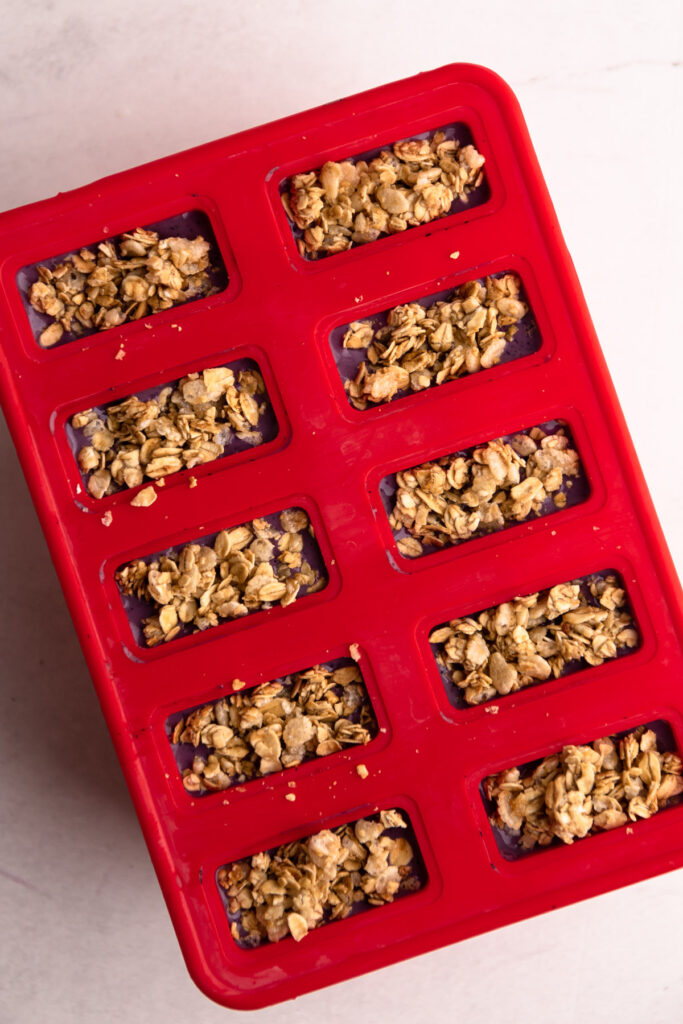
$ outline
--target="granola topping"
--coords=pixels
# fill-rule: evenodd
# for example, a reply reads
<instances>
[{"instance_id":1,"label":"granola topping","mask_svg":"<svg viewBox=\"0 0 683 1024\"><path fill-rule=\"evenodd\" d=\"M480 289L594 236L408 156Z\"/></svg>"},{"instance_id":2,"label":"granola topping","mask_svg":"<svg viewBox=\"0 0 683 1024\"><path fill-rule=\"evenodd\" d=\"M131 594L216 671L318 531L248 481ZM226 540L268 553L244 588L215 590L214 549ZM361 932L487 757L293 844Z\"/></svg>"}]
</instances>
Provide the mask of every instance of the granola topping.
<instances>
[{"instance_id":1,"label":"granola topping","mask_svg":"<svg viewBox=\"0 0 683 1024\"><path fill-rule=\"evenodd\" d=\"M46 348L55 345L67 334L78 336L86 330L106 330L211 293L213 289L209 273L210 243L200 236L193 239L178 237L161 238L156 232L138 227L134 232L124 234L118 244L112 240L103 241L93 249L83 248L52 268L42 264L37 268L39 280L30 286L28 296L31 305L37 312L51 317L53 321L40 335L39 344Z\"/></svg>"},{"instance_id":2,"label":"granola topping","mask_svg":"<svg viewBox=\"0 0 683 1024\"><path fill-rule=\"evenodd\" d=\"M299 942L313 929L348 916L355 908L381 906L406 893L416 891L421 885L415 841L395 834L408 826L400 812L390 809L370 818L318 833L221 868L217 876L218 885L225 891L233 938L240 946L255 947L267 941L276 942L290 936Z\"/></svg>"},{"instance_id":3,"label":"granola topping","mask_svg":"<svg viewBox=\"0 0 683 1024\"><path fill-rule=\"evenodd\" d=\"M155 397L145 400L133 395L102 410L89 409L72 416L71 427L82 432L85 442L78 451L77 460L82 473L86 475L88 492L94 497L101 498L122 489L137 487L146 479L161 481L166 476L210 462L222 456L235 439L251 446L263 444L264 436L258 424L268 408L265 386L259 371L245 368L236 372L223 365L188 374L177 382L163 387Z\"/></svg>"},{"instance_id":4,"label":"granola topping","mask_svg":"<svg viewBox=\"0 0 683 1024\"><path fill-rule=\"evenodd\" d=\"M280 530L270 520L276 517L260 518L219 533L211 544L191 543L146 562L141 559L130 562L117 571L116 580L123 595L131 595L155 608L156 613L142 620L144 640L149 647L174 639L184 632L201 631L216 626L223 620L231 620L279 604L284 607L294 602L299 596L320 590L328 583L324 572L310 564L304 553L305 534L313 538L313 530L303 509L289 509L279 515Z\"/></svg>"},{"instance_id":5,"label":"granola topping","mask_svg":"<svg viewBox=\"0 0 683 1024\"><path fill-rule=\"evenodd\" d=\"M349 159L341 162L326 162L320 170L296 175L291 179L289 190L282 198L288 216L302 233L298 243L302 255L315 258L331 255L449 214L455 202L466 203L470 192L483 181L484 157L471 145L461 146L455 139L448 139L444 131L437 131L427 139L409 139L398 142L370 161Z\"/></svg>"},{"instance_id":6,"label":"granola topping","mask_svg":"<svg viewBox=\"0 0 683 1024\"><path fill-rule=\"evenodd\" d=\"M347 661L337 667L323 665L260 685L250 690L198 708L179 720L173 728L171 739L174 744L182 744L179 754L188 748L193 755L191 766L182 771L183 783L188 792L201 794L224 790L233 785L296 766L311 759L327 756L348 747L367 744L377 732L377 725L359 668L352 662Z\"/></svg>"},{"instance_id":7,"label":"granola topping","mask_svg":"<svg viewBox=\"0 0 683 1024\"><path fill-rule=\"evenodd\" d=\"M681 759L675 752L658 752L656 735L653 730L640 727L622 738L608 737L599 739L589 746L565 746L560 753L543 759L529 774L515 767L489 777L483 785L487 798L495 803L495 812L491 819L493 826L517 838L518 844L524 850L547 846L556 838L567 844L592 832L616 828L641 818L649 818L683 792Z\"/></svg>"},{"instance_id":8,"label":"granola topping","mask_svg":"<svg viewBox=\"0 0 683 1024\"><path fill-rule=\"evenodd\" d=\"M474 616L456 619L431 631L430 641L437 648L436 657L468 704L475 705L495 699L551 677L558 678L570 667L581 665L596 666L626 650L637 646L638 636L623 590L614 575L607 575L572 581L489 608Z\"/></svg>"},{"instance_id":9,"label":"granola topping","mask_svg":"<svg viewBox=\"0 0 683 1024\"><path fill-rule=\"evenodd\" d=\"M419 391L493 366L498 363L528 309L520 297L520 283L515 274L509 274L470 281L457 288L447 301L438 301L427 308L416 302L394 307L388 312L386 324L377 328L367 321L355 321L350 324L343 338L343 348L367 350L354 379L346 382L345 386L352 405L359 410L390 401L397 395Z\"/></svg>"},{"instance_id":10,"label":"granola topping","mask_svg":"<svg viewBox=\"0 0 683 1024\"><path fill-rule=\"evenodd\" d=\"M425 549L440 548L502 529L508 525L556 510L555 502L548 510L547 501L581 473L579 457L562 427L553 431L540 426L515 435L508 440L498 438L471 450L444 457L398 473L390 520L400 553L410 558L426 554Z\"/></svg>"}]
</instances>

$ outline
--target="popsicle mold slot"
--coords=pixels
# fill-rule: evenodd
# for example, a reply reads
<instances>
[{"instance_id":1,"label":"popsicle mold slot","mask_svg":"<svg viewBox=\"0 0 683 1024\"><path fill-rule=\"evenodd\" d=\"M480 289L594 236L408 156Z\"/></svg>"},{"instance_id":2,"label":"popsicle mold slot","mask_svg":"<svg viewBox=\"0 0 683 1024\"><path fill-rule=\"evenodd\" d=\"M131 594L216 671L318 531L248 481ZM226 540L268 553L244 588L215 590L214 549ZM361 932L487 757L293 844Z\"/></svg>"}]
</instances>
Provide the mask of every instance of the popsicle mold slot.
<instances>
[{"instance_id":1,"label":"popsicle mold slot","mask_svg":"<svg viewBox=\"0 0 683 1024\"><path fill-rule=\"evenodd\" d=\"M157 386L142 390L107 405L93 407L74 414L66 424L67 439L80 469L84 487L91 496L97 499L215 461L265 444L277 437L278 425L258 364L250 359L242 359L219 366L211 366Z\"/></svg>"},{"instance_id":2,"label":"popsicle mold slot","mask_svg":"<svg viewBox=\"0 0 683 1024\"><path fill-rule=\"evenodd\" d=\"M400 553L407 558L415 558L543 516L547 516L587 499L589 491L588 483L567 425L558 421L549 422L405 469L381 480L380 493Z\"/></svg>"},{"instance_id":3,"label":"popsicle mold slot","mask_svg":"<svg viewBox=\"0 0 683 1024\"><path fill-rule=\"evenodd\" d=\"M330 344L350 404L356 409L363 411L523 357L540 349L541 339L518 274L513 270L467 281L455 287L396 306L369 317L340 326L331 333Z\"/></svg>"},{"instance_id":4,"label":"popsicle mold slot","mask_svg":"<svg viewBox=\"0 0 683 1024\"><path fill-rule=\"evenodd\" d=\"M330 159L320 167L288 178L281 187L281 198L301 255L308 259L320 259L447 216L484 202L489 196L484 170L485 158L474 145L470 130L465 124L455 123L336 161Z\"/></svg>"},{"instance_id":5,"label":"popsicle mold slot","mask_svg":"<svg viewBox=\"0 0 683 1024\"><path fill-rule=\"evenodd\" d=\"M559 845L617 828L638 828L637 822L683 801L682 763L668 722L659 720L622 733L597 739L587 745L568 745L550 756L491 775L482 784L481 790L498 847L504 858L513 860L537 850Z\"/></svg>"},{"instance_id":6,"label":"popsicle mold slot","mask_svg":"<svg viewBox=\"0 0 683 1024\"><path fill-rule=\"evenodd\" d=\"M313 930L349 916L378 907L419 890L426 882L426 872L414 832L404 811L391 809L343 825L333 830L325 829L295 841L222 867L217 872L217 882L225 904L233 938L240 947L251 948L289 938L301 941Z\"/></svg>"},{"instance_id":7,"label":"popsicle mold slot","mask_svg":"<svg viewBox=\"0 0 683 1024\"><path fill-rule=\"evenodd\" d=\"M279 513L258 518L143 559L136 559L119 567L115 575L128 619L138 645L151 647L280 605L284 608L305 596L324 589L328 577L308 514L302 508L290 508Z\"/></svg>"},{"instance_id":8,"label":"popsicle mold slot","mask_svg":"<svg viewBox=\"0 0 683 1024\"><path fill-rule=\"evenodd\" d=\"M339 659L333 662L312 667L174 715L167 721L167 731L185 789L190 794L204 795L268 775L284 772L305 763L368 744L378 734L377 722L359 666L352 659Z\"/></svg>"},{"instance_id":9,"label":"popsicle mold slot","mask_svg":"<svg viewBox=\"0 0 683 1024\"><path fill-rule=\"evenodd\" d=\"M52 348L101 331L105 331L220 292L228 286L228 275L207 214L199 210L193 210L152 224L132 226L129 231L24 267L18 272L16 281L37 343L43 348Z\"/></svg>"},{"instance_id":10,"label":"popsicle mold slot","mask_svg":"<svg viewBox=\"0 0 683 1024\"><path fill-rule=\"evenodd\" d=\"M639 645L639 635L629 605L623 582L615 571L605 571L564 582L532 594L521 595L478 612L467 614L435 627L428 638L450 703L459 708L500 700L511 693L627 655Z\"/></svg>"}]
</instances>

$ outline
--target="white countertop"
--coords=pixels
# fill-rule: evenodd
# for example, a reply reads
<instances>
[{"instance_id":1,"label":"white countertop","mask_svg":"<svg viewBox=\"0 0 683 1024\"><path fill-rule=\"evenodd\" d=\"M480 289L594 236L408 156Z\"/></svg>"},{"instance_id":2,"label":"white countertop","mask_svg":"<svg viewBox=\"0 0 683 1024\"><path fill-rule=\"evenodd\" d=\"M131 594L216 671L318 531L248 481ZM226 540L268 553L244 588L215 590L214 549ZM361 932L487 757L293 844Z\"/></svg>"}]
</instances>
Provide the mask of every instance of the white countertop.
<instances>
[{"instance_id":1,"label":"white countertop","mask_svg":"<svg viewBox=\"0 0 683 1024\"><path fill-rule=\"evenodd\" d=\"M683 565L683 534L680 528L681 336L681 13L676 0L554 3L489 0L479 10L474 4L290 0L288 4L127 0L105 5L67 0L5 1L0 54L0 210L37 200L104 175L332 99L459 59L485 64L507 78L519 97L654 499L677 564ZM0 566L0 760L4 793L0 834L0 1023L5 1024L156 1024L245 1020L282 1024L348 1021L495 1024L515 1017L533 1024L573 1024L584 1016L596 1024L675 1024L683 1018L683 967L680 926L683 875L680 871L477 938L269 1010L232 1015L201 996L187 974L7 430L0 420Z\"/></svg>"}]
</instances>

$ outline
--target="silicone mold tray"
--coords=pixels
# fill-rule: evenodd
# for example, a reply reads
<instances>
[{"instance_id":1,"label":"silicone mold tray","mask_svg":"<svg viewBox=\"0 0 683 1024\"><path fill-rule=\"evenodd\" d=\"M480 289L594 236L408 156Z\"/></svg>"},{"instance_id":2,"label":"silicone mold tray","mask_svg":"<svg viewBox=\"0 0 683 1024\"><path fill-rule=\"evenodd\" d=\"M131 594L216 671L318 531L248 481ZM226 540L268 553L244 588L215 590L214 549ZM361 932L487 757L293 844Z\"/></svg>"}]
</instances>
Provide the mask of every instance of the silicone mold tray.
<instances>
[{"instance_id":1,"label":"silicone mold tray","mask_svg":"<svg viewBox=\"0 0 683 1024\"><path fill-rule=\"evenodd\" d=\"M677 748L683 748L680 591L518 106L508 87L493 73L475 66L453 65L200 147L0 217L1 375L3 405L190 971L204 992L230 1007L262 1006L683 864L683 806L670 807L649 820L510 862L496 844L479 788L486 774L552 754L566 743L583 742L655 720L668 723ZM263 373L279 432L266 444L196 469L197 487L188 487L187 472L169 477L154 506L133 509L128 491L97 501L85 494L65 426L72 413L176 380L193 369L253 359ZM357 643L364 680L381 730L370 743L198 800L184 790L166 730L170 716L227 694L236 676L250 686L348 655ZM220 865L386 808L402 808L410 818L426 873L424 888L393 903L314 930L299 944L290 939L248 951L234 943L215 876ZM120 564L292 506L309 512L328 577L325 588L284 609L278 607L148 650L136 643L113 577ZM629 656L528 688L497 701L499 713L451 705L428 642L434 625L512 597L610 568L623 578L642 642ZM413 560L400 556L383 505L382 482L403 468L550 420L567 423L589 481L584 500L549 515ZM363 413L348 405L331 337L340 325L508 269L519 274L541 340L518 359ZM485 198L426 225L316 261L303 259L280 201L280 186L291 175L451 124L465 124L486 160ZM21 295L22 269L109 237L195 211L209 219L229 282L213 296L47 350L39 348ZM370 771L365 780L354 769L361 759ZM296 778L296 801L284 798Z\"/></svg>"}]
</instances>

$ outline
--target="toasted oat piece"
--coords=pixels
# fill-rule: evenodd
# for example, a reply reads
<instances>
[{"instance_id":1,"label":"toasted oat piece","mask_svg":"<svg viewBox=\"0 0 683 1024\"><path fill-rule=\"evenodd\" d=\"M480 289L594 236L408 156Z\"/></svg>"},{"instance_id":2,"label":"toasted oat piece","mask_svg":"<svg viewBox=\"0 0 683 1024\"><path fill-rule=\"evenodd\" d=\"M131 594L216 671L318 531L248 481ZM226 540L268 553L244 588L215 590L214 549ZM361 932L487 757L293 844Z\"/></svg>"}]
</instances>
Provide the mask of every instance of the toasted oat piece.
<instances>
[{"instance_id":1,"label":"toasted oat piece","mask_svg":"<svg viewBox=\"0 0 683 1024\"><path fill-rule=\"evenodd\" d=\"M369 162L351 159L340 162L327 162L320 170L295 175L291 180L288 193L283 194L283 204L288 215L302 234L298 244L303 255L316 258L333 254L447 215L456 201L466 203L469 193L482 182L485 158L471 145L461 146L442 131L438 131L426 139L409 139L398 142Z\"/></svg>"},{"instance_id":2,"label":"toasted oat piece","mask_svg":"<svg viewBox=\"0 0 683 1024\"><path fill-rule=\"evenodd\" d=\"M574 580L488 608L475 616L458 618L433 630L429 641L437 647L437 662L446 669L452 682L460 689L467 704L474 705L495 699L551 677L560 677L568 665L580 663L594 667L637 645L638 635L623 591L614 575L595 576L582 580Z\"/></svg>"},{"instance_id":3,"label":"toasted oat piece","mask_svg":"<svg viewBox=\"0 0 683 1024\"><path fill-rule=\"evenodd\" d=\"M356 904L376 906L391 902L399 895L420 889L415 847L410 839L391 836L390 831L408 828L399 811L389 809L370 819L362 819L333 830L326 829L308 837L221 868L217 876L218 883L226 894L232 934L238 945L254 947L266 941L275 942L290 936L300 942L309 931L329 922L347 917Z\"/></svg>"},{"instance_id":4,"label":"toasted oat piece","mask_svg":"<svg viewBox=\"0 0 683 1024\"><path fill-rule=\"evenodd\" d=\"M683 792L682 761L675 752L658 752L656 733L641 726L623 738L607 737L599 739L589 746L565 746L560 753L543 759L529 775L516 767L491 776L483 784L487 798L495 803L495 812L491 819L493 826L517 837L520 848L528 851L536 845L546 846L557 838L568 844L596 830L609 830L638 819L650 817Z\"/></svg>"}]
</instances>

